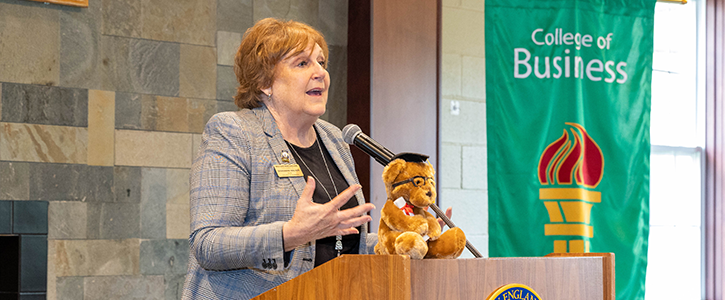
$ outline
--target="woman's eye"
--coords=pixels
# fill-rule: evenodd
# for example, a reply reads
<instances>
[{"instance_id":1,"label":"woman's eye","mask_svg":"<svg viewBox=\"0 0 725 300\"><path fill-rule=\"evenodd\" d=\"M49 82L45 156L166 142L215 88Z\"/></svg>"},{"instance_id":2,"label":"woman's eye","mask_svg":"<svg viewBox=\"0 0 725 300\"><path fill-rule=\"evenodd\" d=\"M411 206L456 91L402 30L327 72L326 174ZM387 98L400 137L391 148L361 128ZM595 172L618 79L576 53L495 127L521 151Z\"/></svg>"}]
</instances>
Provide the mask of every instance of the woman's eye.
<instances>
[{"instance_id":1,"label":"woman's eye","mask_svg":"<svg viewBox=\"0 0 725 300\"><path fill-rule=\"evenodd\" d=\"M304 67L303 66L307 65L307 61L302 61L298 63L299 68L300 67Z\"/></svg>"},{"instance_id":2,"label":"woman's eye","mask_svg":"<svg viewBox=\"0 0 725 300\"><path fill-rule=\"evenodd\" d=\"M326 61L321 61L317 62L319 63L321 67L325 68L326 66Z\"/></svg>"}]
</instances>

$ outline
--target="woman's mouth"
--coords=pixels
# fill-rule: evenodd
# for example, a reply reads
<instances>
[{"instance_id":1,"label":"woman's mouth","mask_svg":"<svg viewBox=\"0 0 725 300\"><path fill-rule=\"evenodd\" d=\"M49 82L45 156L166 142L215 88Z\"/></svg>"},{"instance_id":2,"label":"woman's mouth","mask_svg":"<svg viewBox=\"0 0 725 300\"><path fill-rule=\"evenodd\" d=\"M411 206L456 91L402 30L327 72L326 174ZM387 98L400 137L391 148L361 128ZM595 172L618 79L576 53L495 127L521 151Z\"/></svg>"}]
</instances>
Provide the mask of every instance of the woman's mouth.
<instances>
[{"instance_id":1,"label":"woman's mouth","mask_svg":"<svg viewBox=\"0 0 725 300\"><path fill-rule=\"evenodd\" d=\"M321 96L323 92L324 91L320 88L313 88L315 89L308 90L306 93L307 95L314 96Z\"/></svg>"}]
</instances>

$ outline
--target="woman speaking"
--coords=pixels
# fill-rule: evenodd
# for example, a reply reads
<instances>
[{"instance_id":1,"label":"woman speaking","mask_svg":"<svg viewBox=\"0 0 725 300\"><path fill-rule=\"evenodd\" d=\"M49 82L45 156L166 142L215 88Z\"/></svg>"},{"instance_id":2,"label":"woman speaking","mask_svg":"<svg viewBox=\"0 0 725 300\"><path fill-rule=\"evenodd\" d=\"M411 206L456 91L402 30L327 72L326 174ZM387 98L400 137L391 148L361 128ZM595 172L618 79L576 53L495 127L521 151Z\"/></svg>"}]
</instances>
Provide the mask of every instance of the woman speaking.
<instances>
[{"instance_id":1,"label":"woman speaking","mask_svg":"<svg viewBox=\"0 0 725 300\"><path fill-rule=\"evenodd\" d=\"M367 233L368 212L375 206L365 203L355 172L349 146L343 142L339 128L318 118L325 112L330 82L327 69L328 47L322 35L310 26L293 21L285 22L269 18L258 22L246 32L235 58L235 72L239 85L234 101L241 111L220 113L213 116L206 125L200 147L193 163L190 180L191 224L189 265L182 299L249 299L341 254L371 254L378 237Z\"/></svg>"}]
</instances>

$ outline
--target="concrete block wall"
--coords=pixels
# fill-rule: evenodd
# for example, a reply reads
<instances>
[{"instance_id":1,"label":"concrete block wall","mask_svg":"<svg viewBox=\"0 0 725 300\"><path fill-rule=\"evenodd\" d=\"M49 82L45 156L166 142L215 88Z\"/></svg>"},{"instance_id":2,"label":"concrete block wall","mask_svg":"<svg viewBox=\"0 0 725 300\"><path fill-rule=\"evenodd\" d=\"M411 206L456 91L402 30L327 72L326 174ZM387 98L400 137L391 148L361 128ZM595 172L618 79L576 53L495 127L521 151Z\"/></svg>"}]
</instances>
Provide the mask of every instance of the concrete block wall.
<instances>
[{"instance_id":1,"label":"concrete block wall","mask_svg":"<svg viewBox=\"0 0 725 300\"><path fill-rule=\"evenodd\" d=\"M488 214L486 126L484 28L484 0L442 0L442 40L440 124L440 153L441 163L438 171L439 179L438 187L441 207L453 206L453 222L466 233L468 239L484 256L488 256ZM458 115L451 111L451 102L456 102L459 109ZM473 257L467 250L461 257Z\"/></svg>"},{"instance_id":2,"label":"concrete block wall","mask_svg":"<svg viewBox=\"0 0 725 300\"><path fill-rule=\"evenodd\" d=\"M183 285L188 253L189 215L188 178L192 159L206 121L216 112L237 110L232 100L237 85L232 69L233 56L244 32L258 19L273 17L303 21L319 29L330 43L330 70L332 81L328 111L322 118L341 126L346 124L347 1L323 0L153 0L91 0L87 9L18 0L0 0L0 204L36 201L47 202L47 299L179 299Z\"/></svg>"}]
</instances>

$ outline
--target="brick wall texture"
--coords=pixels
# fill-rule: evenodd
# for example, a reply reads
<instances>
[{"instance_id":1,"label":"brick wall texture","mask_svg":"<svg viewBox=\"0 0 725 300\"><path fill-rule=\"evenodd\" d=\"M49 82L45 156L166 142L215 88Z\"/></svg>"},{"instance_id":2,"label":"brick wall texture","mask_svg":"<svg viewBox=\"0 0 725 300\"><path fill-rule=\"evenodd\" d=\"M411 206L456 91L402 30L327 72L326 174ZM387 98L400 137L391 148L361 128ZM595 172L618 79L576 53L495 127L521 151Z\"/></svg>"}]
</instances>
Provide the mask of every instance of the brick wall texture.
<instances>
[{"instance_id":1,"label":"brick wall texture","mask_svg":"<svg viewBox=\"0 0 725 300\"><path fill-rule=\"evenodd\" d=\"M47 201L47 299L179 299L187 264L189 225L189 168L206 121L216 112L237 110L231 99L237 85L232 69L232 58L245 30L258 20L267 17L298 20L314 26L324 34L330 46L330 72L332 80L328 111L322 118L341 126L346 124L347 1L329 0L90 0L88 9L19 0L0 0L0 201Z\"/></svg>"}]
</instances>

